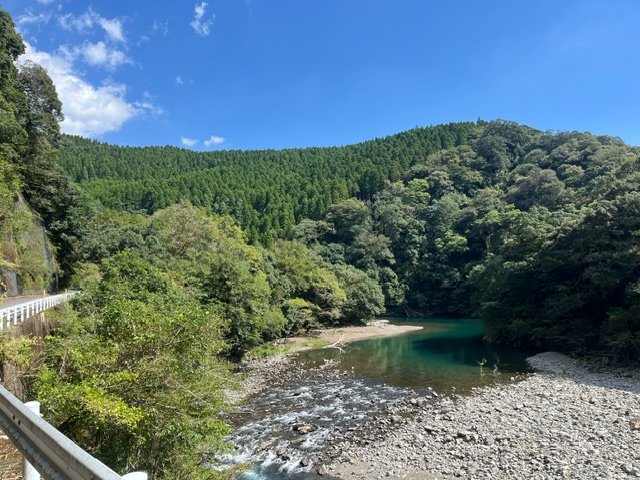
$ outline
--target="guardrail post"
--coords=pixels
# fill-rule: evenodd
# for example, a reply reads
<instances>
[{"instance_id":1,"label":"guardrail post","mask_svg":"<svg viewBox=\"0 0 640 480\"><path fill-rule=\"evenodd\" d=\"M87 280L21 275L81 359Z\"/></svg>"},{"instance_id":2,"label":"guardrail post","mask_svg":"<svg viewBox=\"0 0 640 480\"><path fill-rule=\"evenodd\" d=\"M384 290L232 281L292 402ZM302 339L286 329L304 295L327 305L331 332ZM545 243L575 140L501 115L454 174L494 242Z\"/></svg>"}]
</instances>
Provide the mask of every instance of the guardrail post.
<instances>
[{"instance_id":1,"label":"guardrail post","mask_svg":"<svg viewBox=\"0 0 640 480\"><path fill-rule=\"evenodd\" d=\"M23 457L23 480L41 480L41 477L37 470L28 462L26 458ZM26 402L24 405L37 415L40 416L40 402L34 401Z\"/></svg>"},{"instance_id":2,"label":"guardrail post","mask_svg":"<svg viewBox=\"0 0 640 480\"><path fill-rule=\"evenodd\" d=\"M148 477L147 473L143 472L134 472L132 473L126 474L122 476L122 480L146 480L149 478Z\"/></svg>"}]
</instances>

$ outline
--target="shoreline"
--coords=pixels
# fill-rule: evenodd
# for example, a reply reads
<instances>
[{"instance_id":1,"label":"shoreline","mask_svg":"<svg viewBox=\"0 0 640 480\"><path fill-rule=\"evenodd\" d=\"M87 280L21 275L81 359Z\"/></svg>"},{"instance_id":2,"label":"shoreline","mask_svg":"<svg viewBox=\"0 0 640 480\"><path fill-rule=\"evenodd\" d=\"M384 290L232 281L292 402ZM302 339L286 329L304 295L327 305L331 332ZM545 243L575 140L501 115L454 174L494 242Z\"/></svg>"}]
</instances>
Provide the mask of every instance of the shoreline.
<instances>
[{"instance_id":1,"label":"shoreline","mask_svg":"<svg viewBox=\"0 0 640 480\"><path fill-rule=\"evenodd\" d=\"M359 326L348 326L317 330L312 331L307 335L288 337L275 341L276 344L289 344L294 346L287 354L319 347L309 344L313 340L320 340L328 343L320 348L330 348L334 343L336 347L357 341L406 334L406 333L419 331L424 329L424 327L415 325L395 325L390 323L389 320L384 319L382 320L377 320L366 325Z\"/></svg>"},{"instance_id":2,"label":"shoreline","mask_svg":"<svg viewBox=\"0 0 640 480\"><path fill-rule=\"evenodd\" d=\"M391 325L388 320L377 320L367 325L357 326L348 326L330 329L316 330L305 336L287 337L273 341L269 345L276 349L263 357L252 358L245 362L244 377L240 380L241 386L238 390L226 390L226 396L228 401L233 404L237 404L254 395L264 390L281 384L289 380L290 367L294 364L293 355L308 350L326 348L340 348L345 345L356 341L404 334L409 332L422 330L424 327L413 325Z\"/></svg>"},{"instance_id":3,"label":"shoreline","mask_svg":"<svg viewBox=\"0 0 640 480\"><path fill-rule=\"evenodd\" d=\"M559 353L547 352L526 359L535 372L514 378L508 383L476 388L468 395L438 395L434 392L419 394L409 388L401 401L390 404L358 427L340 427L329 431L329 442L313 459L310 455L310 473L341 479L366 479L447 480L462 478L508 480L545 480L549 478L578 478L587 480L640 478L640 450L633 448L640 443L640 369L588 366ZM247 377L250 386L255 389L247 394L261 396L292 388L308 373L291 355L278 355L254 361L252 370ZM313 371L313 375L349 383L353 376L337 371L330 363ZM287 460L290 447L278 449L287 452L280 457ZM341 338L340 329L326 336Z\"/></svg>"},{"instance_id":4,"label":"shoreline","mask_svg":"<svg viewBox=\"0 0 640 480\"><path fill-rule=\"evenodd\" d=\"M363 447L355 438L342 446L342 454L329 465L326 471L338 478L399 478L415 480L466 478L483 479L520 479L577 478L590 480L640 478L640 452L632 446L640 444L640 373L610 369L588 369L566 356L558 353L547 352L529 357L528 362L536 371L519 382L480 388L467 396L441 397L438 403L422 408L415 407L413 416L389 427L383 437Z\"/></svg>"}]
</instances>

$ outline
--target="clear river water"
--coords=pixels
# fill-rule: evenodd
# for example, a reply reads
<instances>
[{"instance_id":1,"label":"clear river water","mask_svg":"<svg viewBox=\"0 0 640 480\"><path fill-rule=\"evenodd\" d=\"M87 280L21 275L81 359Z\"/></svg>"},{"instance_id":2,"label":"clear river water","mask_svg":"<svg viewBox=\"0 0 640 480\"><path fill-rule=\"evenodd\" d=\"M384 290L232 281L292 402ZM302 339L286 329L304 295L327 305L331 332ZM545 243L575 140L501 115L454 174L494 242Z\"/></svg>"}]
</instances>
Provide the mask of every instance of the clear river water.
<instances>
[{"instance_id":1,"label":"clear river water","mask_svg":"<svg viewBox=\"0 0 640 480\"><path fill-rule=\"evenodd\" d=\"M431 389L441 394L465 394L472 388L510 380L512 374L527 372L525 352L490 345L484 341L482 324L472 319L425 318L408 321L391 320L396 324L422 325L423 329L396 336L359 341L347 345L343 351L336 349L319 349L298 354L298 361L312 372L300 382L267 390L249 401L238 413L234 420L236 431L229 439L237 446L236 452L222 459L227 464L250 463L256 467L242 476L242 480L315 479L315 461L330 444L396 403ZM315 431L302 437L291 427L301 422L314 425ZM333 364L332 373L315 374L328 360ZM311 463L303 468L300 463L303 458ZM277 451L288 451L284 459Z\"/></svg>"},{"instance_id":2,"label":"clear river water","mask_svg":"<svg viewBox=\"0 0 640 480\"><path fill-rule=\"evenodd\" d=\"M480 322L473 319L426 318L407 321L392 320L396 325L419 325L424 329L397 336L371 339L352 343L342 352L336 349L323 349L306 352L299 355L299 360L310 366L319 365L327 359L334 359L338 368L395 386L420 388L429 386L440 393L452 393L452 388L458 393L466 393L472 388L510 379L509 373L526 371L525 353L511 348L493 346L483 340L484 331ZM493 375L494 370L501 375ZM482 372L479 363L483 363Z\"/></svg>"}]
</instances>

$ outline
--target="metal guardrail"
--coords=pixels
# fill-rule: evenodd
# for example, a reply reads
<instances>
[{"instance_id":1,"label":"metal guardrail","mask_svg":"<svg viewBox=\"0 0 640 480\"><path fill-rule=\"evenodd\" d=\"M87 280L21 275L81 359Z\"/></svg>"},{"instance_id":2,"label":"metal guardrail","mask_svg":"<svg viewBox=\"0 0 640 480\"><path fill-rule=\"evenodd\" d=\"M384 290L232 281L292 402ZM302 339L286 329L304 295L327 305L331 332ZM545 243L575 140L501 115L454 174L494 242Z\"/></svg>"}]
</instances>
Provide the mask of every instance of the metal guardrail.
<instances>
[{"instance_id":1,"label":"metal guardrail","mask_svg":"<svg viewBox=\"0 0 640 480\"><path fill-rule=\"evenodd\" d=\"M121 476L85 451L39 416L39 402L23 403L0 384L0 427L24 456L23 475L24 480L37 480L42 477L46 480L147 480L147 473L136 472ZM79 292L69 292L45 297L2 309L0 309L0 331L12 325L16 325L37 314L69 300Z\"/></svg>"},{"instance_id":2,"label":"metal guardrail","mask_svg":"<svg viewBox=\"0 0 640 480\"><path fill-rule=\"evenodd\" d=\"M0 309L0 331L12 325L20 323L34 315L56 306L67 301L79 292L72 291L66 293L49 296L26 302L21 304Z\"/></svg>"},{"instance_id":3,"label":"metal guardrail","mask_svg":"<svg viewBox=\"0 0 640 480\"><path fill-rule=\"evenodd\" d=\"M12 441L35 470L46 480L147 480L147 475L141 472L137 472L121 476L93 457L52 426L31 409L35 406L37 412L40 405L35 402L24 404L0 385L0 427Z\"/></svg>"}]
</instances>

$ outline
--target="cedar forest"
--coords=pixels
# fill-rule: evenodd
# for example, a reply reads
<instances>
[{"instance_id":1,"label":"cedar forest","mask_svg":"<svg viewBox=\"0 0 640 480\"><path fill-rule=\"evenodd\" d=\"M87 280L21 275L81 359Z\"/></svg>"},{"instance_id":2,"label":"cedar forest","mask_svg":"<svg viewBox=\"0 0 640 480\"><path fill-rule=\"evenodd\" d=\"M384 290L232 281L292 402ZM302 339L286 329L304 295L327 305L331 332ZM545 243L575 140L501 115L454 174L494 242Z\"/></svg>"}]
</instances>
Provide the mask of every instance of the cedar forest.
<instances>
[{"instance_id":1,"label":"cedar forest","mask_svg":"<svg viewBox=\"0 0 640 480\"><path fill-rule=\"evenodd\" d=\"M364 322L382 314L476 316L484 321L488 340L535 349L549 348L582 354L601 353L627 362L640 360L640 150L614 137L575 132L543 132L508 121L480 121L420 128L346 147L200 153L173 147L122 147L60 134L62 107L45 69L33 63L14 64L25 48L8 13L0 11L0 220L4 241L18 244L10 256L4 247L1 269L16 272L24 284L83 290L77 300L56 314L57 328L46 339L0 337L0 358L17 364L27 391L40 399L49 420L91 453L119 470L144 469L154 478L218 478L225 474L204 468L202 459L223 446L228 427L218 414L226 408L223 390L232 387L234 361L258 351L265 342L312 328ZM20 238L31 222L42 222L55 249L58 267L54 273L33 265ZM23 198L30 209L18 208Z\"/></svg>"}]
</instances>

